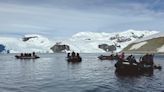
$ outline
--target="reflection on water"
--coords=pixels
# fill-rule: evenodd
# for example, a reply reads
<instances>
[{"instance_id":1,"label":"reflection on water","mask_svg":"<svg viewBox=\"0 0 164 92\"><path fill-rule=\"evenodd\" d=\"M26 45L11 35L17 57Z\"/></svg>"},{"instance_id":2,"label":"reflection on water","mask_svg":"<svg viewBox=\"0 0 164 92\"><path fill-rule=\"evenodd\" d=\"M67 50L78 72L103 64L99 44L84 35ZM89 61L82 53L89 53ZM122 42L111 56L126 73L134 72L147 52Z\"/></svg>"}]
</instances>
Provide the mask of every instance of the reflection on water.
<instances>
[{"instance_id":1,"label":"reflection on water","mask_svg":"<svg viewBox=\"0 0 164 92\"><path fill-rule=\"evenodd\" d=\"M153 72L145 73L141 75L131 76L124 76L116 74L114 65L117 61L101 61L97 59L98 54L82 54L83 61L79 63L75 63L67 62L65 58L66 54L60 53L62 54L40 54L41 58L40 59L32 60L18 60L14 58L14 55L10 54L6 55L2 54L0 56L0 88L1 92L112 92L160 92L164 91L164 70L158 71L160 70L154 70ZM155 63L160 64L164 67L164 57L161 55L156 55L155 58ZM141 55L136 55L137 60L140 56Z\"/></svg>"}]
</instances>

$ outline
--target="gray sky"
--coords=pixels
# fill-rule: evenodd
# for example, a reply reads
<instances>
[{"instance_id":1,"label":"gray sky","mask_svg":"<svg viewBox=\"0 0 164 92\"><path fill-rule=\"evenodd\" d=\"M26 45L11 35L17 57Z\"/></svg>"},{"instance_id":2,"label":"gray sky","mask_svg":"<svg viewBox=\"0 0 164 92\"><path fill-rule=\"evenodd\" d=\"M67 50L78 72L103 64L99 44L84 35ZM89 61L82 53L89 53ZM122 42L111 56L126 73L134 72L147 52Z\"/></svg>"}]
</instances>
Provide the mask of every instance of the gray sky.
<instances>
[{"instance_id":1,"label":"gray sky","mask_svg":"<svg viewBox=\"0 0 164 92\"><path fill-rule=\"evenodd\" d=\"M128 29L145 30L152 30L163 31L164 27L164 0L0 0L0 35L21 35L34 33L39 34L46 35L52 37L68 37L78 32L85 31L104 32L108 32L123 31Z\"/></svg>"}]
</instances>

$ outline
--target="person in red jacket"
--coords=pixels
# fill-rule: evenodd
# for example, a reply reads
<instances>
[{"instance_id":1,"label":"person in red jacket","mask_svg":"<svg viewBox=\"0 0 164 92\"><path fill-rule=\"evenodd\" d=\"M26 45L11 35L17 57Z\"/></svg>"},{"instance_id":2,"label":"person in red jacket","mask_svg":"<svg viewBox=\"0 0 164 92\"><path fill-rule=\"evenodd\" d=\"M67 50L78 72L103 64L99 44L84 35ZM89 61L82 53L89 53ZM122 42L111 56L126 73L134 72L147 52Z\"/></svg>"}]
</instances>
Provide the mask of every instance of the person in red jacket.
<instances>
[{"instance_id":1,"label":"person in red jacket","mask_svg":"<svg viewBox=\"0 0 164 92\"><path fill-rule=\"evenodd\" d=\"M124 60L125 56L125 53L123 51L119 56L120 59L123 60Z\"/></svg>"}]
</instances>

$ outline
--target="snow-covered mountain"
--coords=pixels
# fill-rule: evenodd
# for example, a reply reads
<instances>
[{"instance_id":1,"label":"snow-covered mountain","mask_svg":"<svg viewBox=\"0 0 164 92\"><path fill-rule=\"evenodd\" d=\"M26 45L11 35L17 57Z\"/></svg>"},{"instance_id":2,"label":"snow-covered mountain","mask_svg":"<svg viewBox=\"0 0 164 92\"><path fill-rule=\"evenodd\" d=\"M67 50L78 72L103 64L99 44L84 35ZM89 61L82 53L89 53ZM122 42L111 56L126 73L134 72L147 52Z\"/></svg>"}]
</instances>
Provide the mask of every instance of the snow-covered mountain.
<instances>
[{"instance_id":1,"label":"snow-covered mountain","mask_svg":"<svg viewBox=\"0 0 164 92\"><path fill-rule=\"evenodd\" d=\"M50 52L51 54L52 50L50 48L55 45L54 44L58 43L62 44L67 45L69 46L71 51L74 51L84 53L94 53L107 52L103 49L98 46L102 44L112 45L116 46L116 52L118 52L134 41L135 41L138 39L139 39L158 33L157 31L145 31L147 30L140 31L132 30L128 30L123 32L108 33L100 32L102 33L94 32L80 32L72 36L71 38L63 40L51 40L43 36L35 34L29 35L25 35L25 36L21 38L11 37L0 37L0 44L3 44L6 48L4 49L9 50L10 50L11 53L24 52L34 52L32 51L43 53Z\"/></svg>"},{"instance_id":2,"label":"snow-covered mountain","mask_svg":"<svg viewBox=\"0 0 164 92\"><path fill-rule=\"evenodd\" d=\"M158 33L153 35L140 39L139 39L130 44L125 48L124 47L123 51L133 53L164 53L164 33Z\"/></svg>"},{"instance_id":3,"label":"snow-covered mountain","mask_svg":"<svg viewBox=\"0 0 164 92\"><path fill-rule=\"evenodd\" d=\"M159 32L155 31L147 31L145 30L141 31L131 30L133 29L122 32L109 33L101 32L103 33L93 32L81 32L74 35L68 40L63 43L65 43L69 45L70 47L71 48L76 51L81 52L89 53L92 52L105 52L105 51L99 48L98 49L98 45L105 44L111 45L115 45L117 48L116 52L118 52L122 50L124 48L129 44L138 39L149 36L150 35L152 35Z\"/></svg>"},{"instance_id":4,"label":"snow-covered mountain","mask_svg":"<svg viewBox=\"0 0 164 92\"><path fill-rule=\"evenodd\" d=\"M31 35L26 35L22 38L6 37L0 37L0 43L4 45L6 50L10 50L11 53L28 52L33 52L33 51L42 53L51 52L53 52L49 49L52 45L52 42L47 38L40 35L33 34ZM27 39L29 40L24 40Z\"/></svg>"}]
</instances>

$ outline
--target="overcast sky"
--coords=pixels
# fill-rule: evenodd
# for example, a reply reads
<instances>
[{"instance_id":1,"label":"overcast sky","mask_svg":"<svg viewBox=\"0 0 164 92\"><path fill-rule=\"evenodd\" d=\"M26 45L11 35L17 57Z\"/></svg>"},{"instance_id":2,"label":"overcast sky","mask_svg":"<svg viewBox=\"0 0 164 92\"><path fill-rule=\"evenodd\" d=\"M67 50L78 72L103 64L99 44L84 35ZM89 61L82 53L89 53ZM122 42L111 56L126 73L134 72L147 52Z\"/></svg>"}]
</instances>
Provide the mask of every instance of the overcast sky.
<instances>
[{"instance_id":1,"label":"overcast sky","mask_svg":"<svg viewBox=\"0 0 164 92\"><path fill-rule=\"evenodd\" d=\"M0 34L3 35L9 34L10 35L21 35L34 33L39 34L46 35L52 37L68 37L78 32L84 31L107 32L123 31L128 29L145 30L151 30L164 31L164 0L0 0Z\"/></svg>"}]
</instances>

